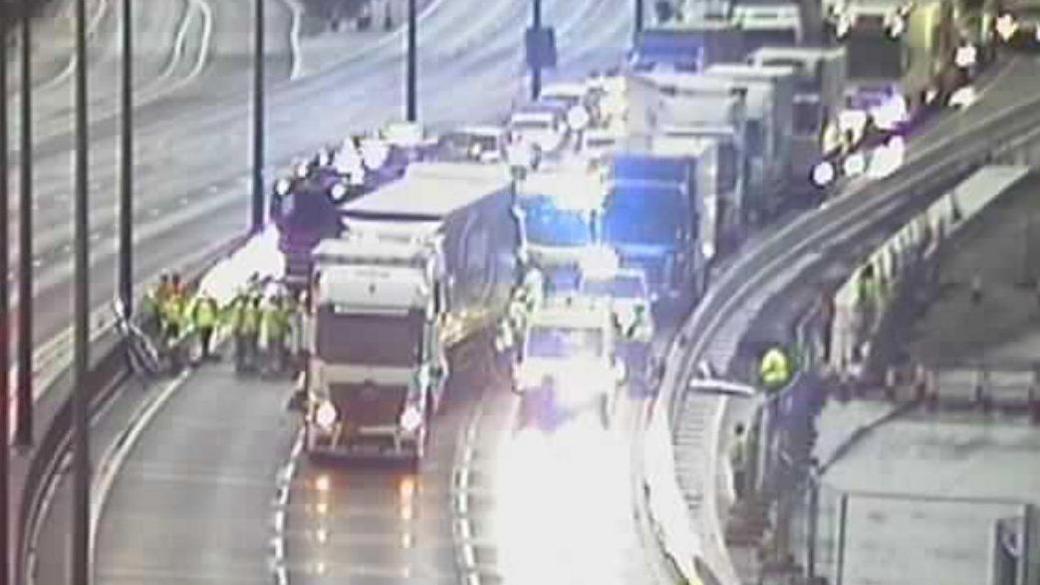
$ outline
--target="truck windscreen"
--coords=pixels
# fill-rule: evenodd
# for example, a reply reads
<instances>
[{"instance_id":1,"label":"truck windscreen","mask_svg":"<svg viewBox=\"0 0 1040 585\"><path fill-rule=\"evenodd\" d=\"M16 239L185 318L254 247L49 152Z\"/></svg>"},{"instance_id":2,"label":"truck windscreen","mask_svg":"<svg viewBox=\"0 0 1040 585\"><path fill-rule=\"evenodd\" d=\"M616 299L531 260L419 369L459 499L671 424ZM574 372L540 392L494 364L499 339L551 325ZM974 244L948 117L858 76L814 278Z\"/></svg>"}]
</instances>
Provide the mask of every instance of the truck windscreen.
<instances>
[{"instance_id":1,"label":"truck windscreen","mask_svg":"<svg viewBox=\"0 0 1040 585\"><path fill-rule=\"evenodd\" d=\"M606 242L616 244L641 244L675 246L681 231L682 222L688 220L689 216L682 203L683 191L671 186L621 186L615 188L610 195L603 219L603 231Z\"/></svg>"},{"instance_id":2,"label":"truck windscreen","mask_svg":"<svg viewBox=\"0 0 1040 585\"><path fill-rule=\"evenodd\" d=\"M536 326L531 329L528 336L525 356L533 358L566 358L597 357L602 356L604 349L604 343L603 334L600 330L562 327L546 327Z\"/></svg>"},{"instance_id":3,"label":"truck windscreen","mask_svg":"<svg viewBox=\"0 0 1040 585\"><path fill-rule=\"evenodd\" d=\"M560 209L547 202L521 204L524 211L524 225L528 241L533 245L544 246L562 246L569 247L584 246L592 243L593 239L592 221L589 213L584 211Z\"/></svg>"},{"instance_id":4,"label":"truck windscreen","mask_svg":"<svg viewBox=\"0 0 1040 585\"><path fill-rule=\"evenodd\" d=\"M607 296L615 298L629 299L646 297L646 290L643 282L640 278L619 276L612 279L606 280L586 280L585 285L585 292L591 295L598 296Z\"/></svg>"},{"instance_id":5,"label":"truck windscreen","mask_svg":"<svg viewBox=\"0 0 1040 585\"><path fill-rule=\"evenodd\" d=\"M846 42L847 70L849 78L853 80L899 80L904 73L903 44L898 40L892 39L882 32L872 32L851 33Z\"/></svg>"},{"instance_id":6,"label":"truck windscreen","mask_svg":"<svg viewBox=\"0 0 1040 585\"><path fill-rule=\"evenodd\" d=\"M416 311L400 315L355 314L338 312L328 305L321 305L316 312L316 356L329 363L367 365L391 367L411 367L420 363L424 323L423 315Z\"/></svg>"},{"instance_id":7,"label":"truck windscreen","mask_svg":"<svg viewBox=\"0 0 1040 585\"><path fill-rule=\"evenodd\" d=\"M750 53L762 47L775 47L796 46L798 39L797 31L792 28L784 28L768 29L761 29L743 30L744 49L745 53Z\"/></svg>"}]
</instances>

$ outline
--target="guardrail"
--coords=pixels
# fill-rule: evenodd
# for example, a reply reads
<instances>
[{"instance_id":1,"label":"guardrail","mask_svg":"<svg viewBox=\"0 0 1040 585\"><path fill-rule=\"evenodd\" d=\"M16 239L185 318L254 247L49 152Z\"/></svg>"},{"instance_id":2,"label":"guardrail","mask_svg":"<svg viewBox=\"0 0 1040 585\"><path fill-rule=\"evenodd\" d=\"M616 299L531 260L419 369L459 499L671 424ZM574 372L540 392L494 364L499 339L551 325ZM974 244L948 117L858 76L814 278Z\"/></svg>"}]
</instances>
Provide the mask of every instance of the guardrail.
<instances>
[{"instance_id":1,"label":"guardrail","mask_svg":"<svg viewBox=\"0 0 1040 585\"><path fill-rule=\"evenodd\" d=\"M13 451L11 461L11 517L17 519L11 545L11 558L15 559L14 582L25 584L27 575L33 566L36 552L33 548L34 538L47 486L51 483L67 450L71 428L72 375L71 366L70 331L47 343L40 358L49 368L42 365L38 368L44 388L36 405L35 425L40 431L37 442L25 452ZM115 397L127 372L124 345L114 327L114 318L106 306L92 313L90 347L93 354L87 380L87 392L90 397L92 411ZM196 283L209 268L241 247L248 238L240 236L205 250L182 265L180 269L191 277L186 282Z\"/></svg>"},{"instance_id":2,"label":"guardrail","mask_svg":"<svg viewBox=\"0 0 1040 585\"><path fill-rule=\"evenodd\" d=\"M1040 129L1030 132L1040 119L1040 99L1032 99L982 119L968 128L948 136L912 157L897 174L853 190L849 195L801 217L749 251L717 279L714 286L682 327L670 352L661 391L644 424L647 430L644 451L673 455L673 443L681 429L677 427L677 416L682 409L692 410L692 424L701 435L699 453L690 456L700 468L700 491L684 495L676 477L668 478L651 464L641 478L659 549L670 557L687 583L737 583L735 572L724 546L717 509L718 446L726 398L701 398L692 406L683 386L725 323L738 317L739 308L754 299L756 291L767 297L777 293L777 283L785 283L784 273L829 245L858 237L918 207L962 179L977 166L997 160L1020 163L1031 161L1038 155L1033 146ZM688 529L676 526L677 518L686 518ZM724 357L728 366L733 354ZM657 426L667 424L664 432Z\"/></svg>"}]
</instances>

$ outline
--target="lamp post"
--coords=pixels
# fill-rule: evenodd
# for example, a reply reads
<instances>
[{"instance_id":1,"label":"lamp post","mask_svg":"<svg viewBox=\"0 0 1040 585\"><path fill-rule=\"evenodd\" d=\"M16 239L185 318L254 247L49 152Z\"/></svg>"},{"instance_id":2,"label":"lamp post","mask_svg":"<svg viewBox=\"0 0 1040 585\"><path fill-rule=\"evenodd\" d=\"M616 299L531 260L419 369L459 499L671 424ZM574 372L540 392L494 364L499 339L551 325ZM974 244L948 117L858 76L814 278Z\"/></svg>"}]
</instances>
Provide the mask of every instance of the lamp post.
<instances>
[{"instance_id":1,"label":"lamp post","mask_svg":"<svg viewBox=\"0 0 1040 585\"><path fill-rule=\"evenodd\" d=\"M76 62L74 92L75 119L74 198L73 212L74 256L73 335L73 425L72 429L73 463L73 490L70 585L90 585L89 530L90 470L87 380L89 361L89 322L88 318L89 298L89 262L88 173L87 66L86 9L85 0L75 0L75 46Z\"/></svg>"}]
</instances>

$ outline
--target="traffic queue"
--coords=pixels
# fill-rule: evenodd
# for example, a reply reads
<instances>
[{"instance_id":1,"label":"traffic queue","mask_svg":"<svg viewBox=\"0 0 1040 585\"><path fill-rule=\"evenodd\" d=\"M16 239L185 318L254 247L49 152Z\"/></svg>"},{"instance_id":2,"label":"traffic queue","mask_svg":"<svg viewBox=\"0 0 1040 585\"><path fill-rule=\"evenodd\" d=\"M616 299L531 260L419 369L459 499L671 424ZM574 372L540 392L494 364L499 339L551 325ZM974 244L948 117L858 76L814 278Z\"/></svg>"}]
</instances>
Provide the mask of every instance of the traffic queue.
<instances>
[{"instance_id":1,"label":"traffic queue","mask_svg":"<svg viewBox=\"0 0 1040 585\"><path fill-rule=\"evenodd\" d=\"M593 405L607 424L616 392L621 388L652 394L660 368L651 354L656 321L663 313L674 319L704 295L717 260L738 247L752 229L856 176L869 173L902 154L902 137L916 119L917 105L954 105L953 94L976 77L989 48L959 43L948 29L958 23L944 18L942 43L921 45L918 27L935 9L933 3L887 15L888 36L880 41L862 28L871 22L855 2L843 2L828 12L832 47L805 46L798 5L734 6L699 19L653 23L638 34L628 60L609 72L545 84L538 98L515 107L501 124L463 125L433 137L419 124L392 124L323 148L274 183L269 210L286 268L275 283L253 283L224 306L214 307L204 292L191 300L158 286L154 311L171 361L191 343L202 360L209 355L214 330L227 329L234 339L236 370L282 370L289 357L300 356L298 388L307 431L306 451L342 455L364 450L419 460L449 374L448 350L491 330L492 346L520 397L563 408ZM792 375L786 357L773 351L764 357L760 382L771 389L782 387ZM862 70L862 52L893 48L905 48L910 60L878 71ZM948 82L933 88L915 72L938 63ZM595 378L595 388L569 374L578 363Z\"/></svg>"}]
</instances>

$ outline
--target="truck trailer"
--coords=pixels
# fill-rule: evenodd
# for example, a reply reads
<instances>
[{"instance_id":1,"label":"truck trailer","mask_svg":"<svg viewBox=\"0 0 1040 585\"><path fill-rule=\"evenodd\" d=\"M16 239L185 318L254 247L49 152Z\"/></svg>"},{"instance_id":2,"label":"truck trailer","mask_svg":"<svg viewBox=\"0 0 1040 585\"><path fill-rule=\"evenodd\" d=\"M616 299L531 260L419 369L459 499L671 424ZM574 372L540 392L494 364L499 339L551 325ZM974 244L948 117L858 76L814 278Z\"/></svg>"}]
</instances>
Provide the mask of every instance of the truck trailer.
<instances>
[{"instance_id":1,"label":"truck trailer","mask_svg":"<svg viewBox=\"0 0 1040 585\"><path fill-rule=\"evenodd\" d=\"M749 169L748 184L761 191L749 193L749 197L758 202L754 207L770 215L790 190L793 168L791 162L794 108L795 72L793 68L784 66L761 66L742 64L717 64L706 69L706 75L729 80L747 91L747 153Z\"/></svg>"},{"instance_id":2,"label":"truck trailer","mask_svg":"<svg viewBox=\"0 0 1040 585\"><path fill-rule=\"evenodd\" d=\"M848 109L866 114L874 125L885 131L899 129L932 106L943 106L964 80L954 61L960 38L955 19L953 0L925 0L911 3L900 0L845 0L833 7L830 19L835 37L846 46L848 81L846 95Z\"/></svg>"},{"instance_id":3,"label":"truck trailer","mask_svg":"<svg viewBox=\"0 0 1040 585\"><path fill-rule=\"evenodd\" d=\"M665 299L699 298L706 285L707 264L715 254L715 242L702 241L702 219L716 217L717 152L707 140L697 149L689 148L669 152L665 146L655 146L655 137L647 137L639 145L632 139L625 149L615 154L611 161L610 186L603 213L603 242L617 250L621 266L641 269L645 275L654 300ZM703 231L714 234L714 228Z\"/></svg>"},{"instance_id":4,"label":"truck trailer","mask_svg":"<svg viewBox=\"0 0 1040 585\"><path fill-rule=\"evenodd\" d=\"M673 22L644 30L637 34L634 46L629 56L629 68L637 72L660 71L671 71L695 73L714 63L740 61L744 55L744 41L740 29L726 16L678 22Z\"/></svg>"},{"instance_id":5,"label":"truck trailer","mask_svg":"<svg viewBox=\"0 0 1040 585\"><path fill-rule=\"evenodd\" d=\"M710 139L718 145L718 168L719 228L723 236L728 238L739 233L747 218L746 194L750 188L747 179L749 169L747 151L748 125L746 88L734 81L701 75L657 72L628 77L629 112L627 127L629 141L646 142L649 138L659 142Z\"/></svg>"},{"instance_id":6,"label":"truck trailer","mask_svg":"<svg viewBox=\"0 0 1040 585\"><path fill-rule=\"evenodd\" d=\"M310 361L307 373L306 449L310 453L343 456L370 454L418 461L423 455L430 422L441 402L448 374L447 351L455 345L500 325L507 315L515 286L521 281L523 246L520 226L513 211L513 188L502 168L463 163L415 163L405 177L341 208L345 229L342 238L323 241L316 250L310 301Z\"/></svg>"},{"instance_id":7,"label":"truck trailer","mask_svg":"<svg viewBox=\"0 0 1040 585\"><path fill-rule=\"evenodd\" d=\"M846 77L846 56L844 47L828 48L800 47L764 47L749 55L747 62L752 65L762 67L781 66L794 68L796 77L792 121L791 162L795 179L808 187L812 182L813 169L822 162L835 155L840 146L839 141L825 141L826 134L834 135L837 131L840 113L844 110L845 100L844 96Z\"/></svg>"}]
</instances>

